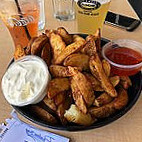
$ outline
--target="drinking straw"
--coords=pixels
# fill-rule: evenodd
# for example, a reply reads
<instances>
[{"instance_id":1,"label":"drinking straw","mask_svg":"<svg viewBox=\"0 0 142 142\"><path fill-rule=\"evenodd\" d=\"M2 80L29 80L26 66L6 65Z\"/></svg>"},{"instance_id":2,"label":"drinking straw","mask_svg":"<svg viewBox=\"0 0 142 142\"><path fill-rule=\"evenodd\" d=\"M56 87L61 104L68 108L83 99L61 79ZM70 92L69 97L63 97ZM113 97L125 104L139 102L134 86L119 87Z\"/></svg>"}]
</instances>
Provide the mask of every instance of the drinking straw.
<instances>
[{"instance_id":1,"label":"drinking straw","mask_svg":"<svg viewBox=\"0 0 142 142\"><path fill-rule=\"evenodd\" d=\"M20 18L23 18L22 12L19 4L18 0L15 0L16 5L18 10L19 16L20 14ZM27 37L30 41L31 37L27 28L27 26L23 26L25 30Z\"/></svg>"}]
</instances>

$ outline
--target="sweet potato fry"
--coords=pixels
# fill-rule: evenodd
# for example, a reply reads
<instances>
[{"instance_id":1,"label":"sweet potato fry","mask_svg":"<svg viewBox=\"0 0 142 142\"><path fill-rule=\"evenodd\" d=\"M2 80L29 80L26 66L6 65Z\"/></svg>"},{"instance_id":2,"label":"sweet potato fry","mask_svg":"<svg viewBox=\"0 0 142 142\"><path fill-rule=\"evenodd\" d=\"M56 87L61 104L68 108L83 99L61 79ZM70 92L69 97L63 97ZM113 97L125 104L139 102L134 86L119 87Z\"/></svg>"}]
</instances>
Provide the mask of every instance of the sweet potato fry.
<instances>
[{"instance_id":1,"label":"sweet potato fry","mask_svg":"<svg viewBox=\"0 0 142 142\"><path fill-rule=\"evenodd\" d=\"M77 54L73 54L69 56L64 60L63 65L66 66L78 67L82 69L83 70L89 70L89 56L84 54L76 53Z\"/></svg>"},{"instance_id":2,"label":"sweet potato fry","mask_svg":"<svg viewBox=\"0 0 142 142\"><path fill-rule=\"evenodd\" d=\"M128 101L128 95L126 90L121 87L118 89L118 97L115 98L113 104L114 102L114 105L115 109L119 110L123 108L127 105Z\"/></svg>"},{"instance_id":3,"label":"sweet potato fry","mask_svg":"<svg viewBox=\"0 0 142 142\"><path fill-rule=\"evenodd\" d=\"M36 38L31 46L31 53L32 55L36 55L40 56L41 54L41 52L44 46L48 41L48 37L45 35L41 35L37 38Z\"/></svg>"},{"instance_id":4,"label":"sweet potato fry","mask_svg":"<svg viewBox=\"0 0 142 142\"><path fill-rule=\"evenodd\" d=\"M44 100L43 98L43 101L48 107L54 111L58 110L57 109L56 105L55 104L53 99L48 98L48 96L45 96Z\"/></svg>"},{"instance_id":5,"label":"sweet potato fry","mask_svg":"<svg viewBox=\"0 0 142 142\"><path fill-rule=\"evenodd\" d=\"M59 34L57 34L53 32L51 34L50 32L50 36L49 40L50 38L50 43L52 48L53 60L57 59L57 57L58 57L61 52L62 54L62 52L66 47L65 43Z\"/></svg>"},{"instance_id":6,"label":"sweet potato fry","mask_svg":"<svg viewBox=\"0 0 142 142\"><path fill-rule=\"evenodd\" d=\"M102 93L98 98L96 98L93 105L94 105L98 107L105 105L109 103L113 100L113 98L105 92L106 93Z\"/></svg>"},{"instance_id":7,"label":"sweet potato fry","mask_svg":"<svg viewBox=\"0 0 142 142\"><path fill-rule=\"evenodd\" d=\"M95 118L94 121L89 113L85 114L80 111L77 106L72 104L70 108L70 109L65 112L64 117L70 122L71 122L81 125L87 126L93 124L96 120Z\"/></svg>"},{"instance_id":8,"label":"sweet potato fry","mask_svg":"<svg viewBox=\"0 0 142 142\"><path fill-rule=\"evenodd\" d=\"M109 79L106 75L103 69L102 64L97 54L94 54L96 55L91 57L90 62L92 65L92 70L94 68L96 70L98 77L98 78L101 83L103 89L112 97L116 97L117 95L117 93L115 89L112 84L111 84Z\"/></svg>"},{"instance_id":9,"label":"sweet potato fry","mask_svg":"<svg viewBox=\"0 0 142 142\"><path fill-rule=\"evenodd\" d=\"M58 65L51 65L50 67L50 71L53 76L56 77L69 77L75 75L69 71L70 69L70 67L66 67ZM79 68L74 67L75 70L76 68L76 70ZM80 68L79 69L80 71Z\"/></svg>"},{"instance_id":10,"label":"sweet potato fry","mask_svg":"<svg viewBox=\"0 0 142 142\"><path fill-rule=\"evenodd\" d=\"M67 45L71 44L73 42L73 38L72 35L71 35L67 32L65 28L61 27L60 26L57 30L57 32L63 39L66 44Z\"/></svg>"},{"instance_id":11,"label":"sweet potato fry","mask_svg":"<svg viewBox=\"0 0 142 142\"><path fill-rule=\"evenodd\" d=\"M47 92L48 97L51 98L55 97L58 93L69 90L70 86L70 84L68 78L57 78L53 79L49 82Z\"/></svg>"},{"instance_id":12,"label":"sweet potato fry","mask_svg":"<svg viewBox=\"0 0 142 142\"><path fill-rule=\"evenodd\" d=\"M49 43L46 43L43 48L41 54L41 58L45 61L48 66L50 66L51 62L51 47Z\"/></svg>"},{"instance_id":13,"label":"sweet potato fry","mask_svg":"<svg viewBox=\"0 0 142 142\"><path fill-rule=\"evenodd\" d=\"M26 56L24 49L21 45L17 45L14 53L14 59L16 60L22 57Z\"/></svg>"},{"instance_id":14,"label":"sweet potato fry","mask_svg":"<svg viewBox=\"0 0 142 142\"><path fill-rule=\"evenodd\" d=\"M55 64L61 64L64 60L64 59L75 52L80 51L83 47L85 43L85 41L77 41L67 46L56 59L54 63Z\"/></svg>"},{"instance_id":15,"label":"sweet potato fry","mask_svg":"<svg viewBox=\"0 0 142 142\"><path fill-rule=\"evenodd\" d=\"M131 86L132 86L132 83L129 77L127 76L121 76L120 79L120 84L124 87L122 88L127 89Z\"/></svg>"},{"instance_id":16,"label":"sweet potato fry","mask_svg":"<svg viewBox=\"0 0 142 142\"><path fill-rule=\"evenodd\" d=\"M64 103L65 99L66 92L62 92L60 93L59 93L53 98L56 106L58 106L63 103Z\"/></svg>"},{"instance_id":17,"label":"sweet potato fry","mask_svg":"<svg viewBox=\"0 0 142 142\"><path fill-rule=\"evenodd\" d=\"M40 117L38 118L47 122L47 123L56 124L57 122L56 118L52 116L52 115L42 108L36 105L32 105L34 106L30 106L32 107L30 108L33 113L38 117Z\"/></svg>"},{"instance_id":18,"label":"sweet potato fry","mask_svg":"<svg viewBox=\"0 0 142 142\"><path fill-rule=\"evenodd\" d=\"M110 75L111 67L109 63L109 62L104 59L103 61L102 59L102 65L105 73L108 78Z\"/></svg>"},{"instance_id":19,"label":"sweet potato fry","mask_svg":"<svg viewBox=\"0 0 142 142\"><path fill-rule=\"evenodd\" d=\"M71 79L71 83L72 95L76 105L77 105L81 112L82 111L83 113L87 113L87 107L84 100L80 90L79 89L75 80Z\"/></svg>"},{"instance_id":20,"label":"sweet potato fry","mask_svg":"<svg viewBox=\"0 0 142 142\"><path fill-rule=\"evenodd\" d=\"M33 37L33 39L32 37L28 44L25 50L26 55L30 55L31 53L31 47L33 43L37 37Z\"/></svg>"},{"instance_id":21,"label":"sweet potato fry","mask_svg":"<svg viewBox=\"0 0 142 142\"><path fill-rule=\"evenodd\" d=\"M85 76L86 75L84 75L80 72L73 69L69 71L72 71L70 72L77 73L72 77L72 81L73 79L75 83L76 83L81 94L82 95L85 102L88 107L91 106L94 101L95 97L93 89L90 82L89 82Z\"/></svg>"}]
</instances>

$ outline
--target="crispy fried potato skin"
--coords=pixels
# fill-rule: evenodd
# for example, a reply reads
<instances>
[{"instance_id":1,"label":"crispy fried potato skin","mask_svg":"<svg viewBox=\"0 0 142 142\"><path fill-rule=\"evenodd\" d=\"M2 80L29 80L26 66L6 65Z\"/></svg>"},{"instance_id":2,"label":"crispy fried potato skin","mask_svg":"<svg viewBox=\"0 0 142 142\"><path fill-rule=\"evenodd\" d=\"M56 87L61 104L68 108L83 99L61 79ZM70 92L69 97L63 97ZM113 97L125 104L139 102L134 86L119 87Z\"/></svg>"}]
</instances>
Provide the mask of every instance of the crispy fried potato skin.
<instances>
[{"instance_id":1,"label":"crispy fried potato skin","mask_svg":"<svg viewBox=\"0 0 142 142\"><path fill-rule=\"evenodd\" d=\"M53 60L57 59L57 58L62 52L66 47L66 45L64 41L63 40L60 35L53 32L50 33L50 37L49 40L50 38L50 43L52 48Z\"/></svg>"},{"instance_id":2,"label":"crispy fried potato skin","mask_svg":"<svg viewBox=\"0 0 142 142\"><path fill-rule=\"evenodd\" d=\"M66 44L67 45L71 44L73 42L73 38L72 35L69 34L64 27L59 27L57 30L57 32L63 39Z\"/></svg>"},{"instance_id":3,"label":"crispy fried potato skin","mask_svg":"<svg viewBox=\"0 0 142 142\"><path fill-rule=\"evenodd\" d=\"M80 51L83 47L85 43L85 41L80 41L82 40L78 41L77 41L69 45L63 50L62 51L59 56L58 56L54 62L54 64L61 64L64 60L64 59L75 52Z\"/></svg>"},{"instance_id":4,"label":"crispy fried potato skin","mask_svg":"<svg viewBox=\"0 0 142 142\"><path fill-rule=\"evenodd\" d=\"M79 54L73 54L69 56L64 60L63 65L66 66L78 67L82 69L83 70L89 70L89 56L88 55L77 53Z\"/></svg>"},{"instance_id":5,"label":"crispy fried potato skin","mask_svg":"<svg viewBox=\"0 0 142 142\"><path fill-rule=\"evenodd\" d=\"M21 45L17 45L14 53L14 59L16 60L22 57L26 56L24 49Z\"/></svg>"},{"instance_id":6,"label":"crispy fried potato skin","mask_svg":"<svg viewBox=\"0 0 142 142\"><path fill-rule=\"evenodd\" d=\"M80 110L81 111L86 114L87 112L87 107L84 100L80 90L78 86L77 87L77 82L73 79L71 79L71 83L72 95L76 105L77 105Z\"/></svg>"},{"instance_id":7,"label":"crispy fried potato skin","mask_svg":"<svg viewBox=\"0 0 142 142\"><path fill-rule=\"evenodd\" d=\"M46 43L43 48L41 54L41 58L45 61L48 66L50 66L51 62L51 47L49 43Z\"/></svg>"},{"instance_id":8,"label":"crispy fried potato skin","mask_svg":"<svg viewBox=\"0 0 142 142\"><path fill-rule=\"evenodd\" d=\"M40 56L41 54L41 52L44 46L48 41L48 37L45 35L40 35L40 36L36 38L31 46L31 53L32 55L36 55Z\"/></svg>"},{"instance_id":9,"label":"crispy fried potato skin","mask_svg":"<svg viewBox=\"0 0 142 142\"><path fill-rule=\"evenodd\" d=\"M110 82L110 81L106 75L103 69L102 64L97 54L94 55L96 56L92 56L90 60L91 66L92 64L92 70L94 68L96 70L98 77L98 78L101 83L104 90L112 97L116 97L117 95L117 93L115 89L111 83Z\"/></svg>"},{"instance_id":10,"label":"crispy fried potato skin","mask_svg":"<svg viewBox=\"0 0 142 142\"><path fill-rule=\"evenodd\" d=\"M31 106L30 110L36 114L34 115L36 115L41 119L47 122L52 124L56 124L57 123L57 119L56 121L55 117L52 116L52 115L42 108L36 105L32 105L34 106Z\"/></svg>"},{"instance_id":11,"label":"crispy fried potato skin","mask_svg":"<svg viewBox=\"0 0 142 142\"><path fill-rule=\"evenodd\" d=\"M95 97L94 92L92 88L91 84L84 75L80 72L73 69L72 68L71 72L76 73L72 78L72 80L74 80L75 81L77 85L79 90L80 90L81 95L82 95L85 102L88 107L91 106L94 101Z\"/></svg>"},{"instance_id":12,"label":"crispy fried potato skin","mask_svg":"<svg viewBox=\"0 0 142 142\"><path fill-rule=\"evenodd\" d=\"M70 85L69 80L68 78L56 78L54 79L53 79L49 82L47 92L48 97L51 98L55 97L58 93L69 90L70 89Z\"/></svg>"},{"instance_id":13,"label":"crispy fried potato skin","mask_svg":"<svg viewBox=\"0 0 142 142\"><path fill-rule=\"evenodd\" d=\"M74 75L74 74L70 72L70 67L69 66L67 67L62 66L58 65L51 65L50 67L50 71L53 76L56 77L70 77ZM73 68L77 70L79 68Z\"/></svg>"}]
</instances>

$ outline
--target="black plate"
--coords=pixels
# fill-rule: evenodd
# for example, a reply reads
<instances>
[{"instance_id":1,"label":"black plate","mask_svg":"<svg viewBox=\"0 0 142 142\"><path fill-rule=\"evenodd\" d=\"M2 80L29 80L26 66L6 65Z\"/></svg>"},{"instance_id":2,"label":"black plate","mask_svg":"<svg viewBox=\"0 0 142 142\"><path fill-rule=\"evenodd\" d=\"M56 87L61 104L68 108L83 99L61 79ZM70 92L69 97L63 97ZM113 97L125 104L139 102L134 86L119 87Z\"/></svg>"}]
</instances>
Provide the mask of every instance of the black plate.
<instances>
[{"instance_id":1,"label":"black plate","mask_svg":"<svg viewBox=\"0 0 142 142\"><path fill-rule=\"evenodd\" d=\"M131 109L138 99L140 95L142 87L142 73L140 72L133 76L131 76L131 79L133 86L128 89L129 101L126 107L107 118L103 119L100 120L96 122L90 126L79 126L74 124L66 125L68 126L63 126L59 124L60 125L53 125L49 123L43 121L36 117L33 113L28 110L29 106L23 107L19 107L13 106L15 110L21 114L23 116L29 120L39 125L50 128L58 130L73 131L77 131L88 130L101 127L106 125L116 120L121 117ZM102 46L106 44L106 43L110 41L102 38L101 42ZM81 36L85 38L88 35L81 34Z\"/></svg>"}]
</instances>

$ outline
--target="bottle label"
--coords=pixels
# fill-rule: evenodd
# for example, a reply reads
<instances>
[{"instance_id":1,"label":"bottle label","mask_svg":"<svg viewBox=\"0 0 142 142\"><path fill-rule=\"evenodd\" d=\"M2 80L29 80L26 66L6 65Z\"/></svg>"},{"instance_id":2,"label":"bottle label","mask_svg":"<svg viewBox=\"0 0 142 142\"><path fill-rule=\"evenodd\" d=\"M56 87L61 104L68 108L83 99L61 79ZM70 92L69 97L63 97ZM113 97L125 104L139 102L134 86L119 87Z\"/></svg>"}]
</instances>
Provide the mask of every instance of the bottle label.
<instances>
[{"instance_id":1,"label":"bottle label","mask_svg":"<svg viewBox=\"0 0 142 142\"><path fill-rule=\"evenodd\" d=\"M10 18L9 17L8 22L11 27L18 26L25 26L34 21L34 17L29 15L29 16L22 18L19 19L21 20L14 18Z\"/></svg>"}]
</instances>

